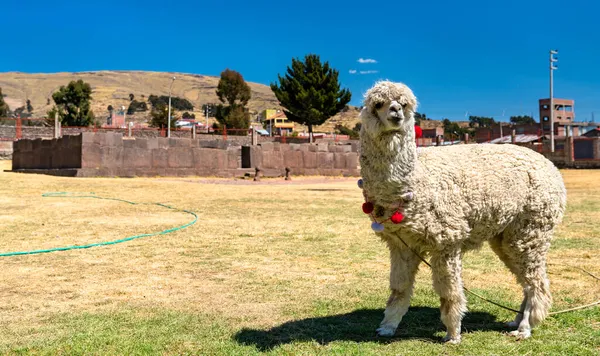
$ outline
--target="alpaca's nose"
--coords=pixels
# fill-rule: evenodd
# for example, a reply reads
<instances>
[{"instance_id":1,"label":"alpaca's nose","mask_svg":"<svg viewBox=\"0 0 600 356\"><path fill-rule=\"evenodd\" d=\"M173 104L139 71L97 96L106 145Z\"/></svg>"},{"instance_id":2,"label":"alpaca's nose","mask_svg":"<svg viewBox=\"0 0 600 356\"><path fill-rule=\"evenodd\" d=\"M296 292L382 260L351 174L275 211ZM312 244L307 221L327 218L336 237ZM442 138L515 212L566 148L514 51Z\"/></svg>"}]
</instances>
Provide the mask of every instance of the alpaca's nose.
<instances>
[{"instance_id":1,"label":"alpaca's nose","mask_svg":"<svg viewBox=\"0 0 600 356\"><path fill-rule=\"evenodd\" d=\"M389 110L395 112L401 111L402 107L398 102L394 101L390 104Z\"/></svg>"}]
</instances>

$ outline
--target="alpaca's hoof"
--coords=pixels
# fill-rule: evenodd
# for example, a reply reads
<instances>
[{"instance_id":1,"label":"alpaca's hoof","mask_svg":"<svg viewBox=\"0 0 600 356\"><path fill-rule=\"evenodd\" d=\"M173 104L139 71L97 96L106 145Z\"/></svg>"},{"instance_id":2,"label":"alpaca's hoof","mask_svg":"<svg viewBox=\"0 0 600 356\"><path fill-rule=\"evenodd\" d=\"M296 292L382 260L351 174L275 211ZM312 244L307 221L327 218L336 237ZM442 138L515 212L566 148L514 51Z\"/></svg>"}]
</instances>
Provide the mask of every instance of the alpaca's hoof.
<instances>
[{"instance_id":1,"label":"alpaca's hoof","mask_svg":"<svg viewBox=\"0 0 600 356\"><path fill-rule=\"evenodd\" d=\"M379 337L380 336L387 337L391 337L395 335L396 329L388 326L382 326L376 330Z\"/></svg>"},{"instance_id":2,"label":"alpaca's hoof","mask_svg":"<svg viewBox=\"0 0 600 356\"><path fill-rule=\"evenodd\" d=\"M523 340L528 338L531 337L531 330L526 330L522 331L517 330L510 332L509 335L513 336L517 339L515 340Z\"/></svg>"},{"instance_id":3,"label":"alpaca's hoof","mask_svg":"<svg viewBox=\"0 0 600 356\"><path fill-rule=\"evenodd\" d=\"M450 344L460 344L461 340L461 336L459 335L455 337L452 337L448 335L447 335L441 340L445 343Z\"/></svg>"}]
</instances>

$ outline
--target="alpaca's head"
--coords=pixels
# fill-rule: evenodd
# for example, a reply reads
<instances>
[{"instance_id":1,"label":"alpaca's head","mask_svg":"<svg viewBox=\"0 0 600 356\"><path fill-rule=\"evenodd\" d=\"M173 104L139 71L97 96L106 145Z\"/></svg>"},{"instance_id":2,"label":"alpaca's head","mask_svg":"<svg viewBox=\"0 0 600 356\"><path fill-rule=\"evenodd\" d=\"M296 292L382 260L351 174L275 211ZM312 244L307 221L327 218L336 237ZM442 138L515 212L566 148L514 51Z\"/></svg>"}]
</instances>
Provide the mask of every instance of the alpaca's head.
<instances>
[{"instance_id":1,"label":"alpaca's head","mask_svg":"<svg viewBox=\"0 0 600 356\"><path fill-rule=\"evenodd\" d=\"M417 100L411 89L403 83L395 83L388 81L380 81L367 91L365 95L364 106L360 116L364 133L374 137L384 134L394 133L402 135L409 133L414 132L414 116L417 106Z\"/></svg>"}]
</instances>

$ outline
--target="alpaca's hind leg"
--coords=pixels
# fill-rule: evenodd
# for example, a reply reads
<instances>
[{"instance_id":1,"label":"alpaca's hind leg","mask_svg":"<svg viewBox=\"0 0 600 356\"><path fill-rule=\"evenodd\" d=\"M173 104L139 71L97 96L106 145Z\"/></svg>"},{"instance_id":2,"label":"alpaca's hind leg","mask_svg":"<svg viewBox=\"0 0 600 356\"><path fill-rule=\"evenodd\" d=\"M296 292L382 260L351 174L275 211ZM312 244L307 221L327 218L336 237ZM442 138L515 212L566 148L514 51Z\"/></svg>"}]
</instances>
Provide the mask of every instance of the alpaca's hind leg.
<instances>
[{"instance_id":1,"label":"alpaca's hind leg","mask_svg":"<svg viewBox=\"0 0 600 356\"><path fill-rule=\"evenodd\" d=\"M393 336L398 326L409 307L412 294L415 277L420 260L411 250L390 245L391 268L390 273L390 284L391 294L388 300L384 314L384 318L380 324L380 326L377 330L378 335L383 336Z\"/></svg>"},{"instance_id":2,"label":"alpaca's hind leg","mask_svg":"<svg viewBox=\"0 0 600 356\"><path fill-rule=\"evenodd\" d=\"M522 304L522 311L521 320L515 319L519 322L517 330L510 333L520 339L524 339L531 336L531 328L543 321L548 314L552 301L546 269L546 259L551 233L550 231L536 230L530 230L525 235L525 239L511 238L516 236L505 236L502 244L504 252L513 259L516 269L516 274L518 281L522 284L524 293L524 307ZM505 232L505 234L510 234L510 232Z\"/></svg>"},{"instance_id":3,"label":"alpaca's hind leg","mask_svg":"<svg viewBox=\"0 0 600 356\"><path fill-rule=\"evenodd\" d=\"M447 330L447 334L444 339L445 342L455 343L459 343L461 339L460 335L462 318L466 310L466 299L464 295L462 277L461 279L462 260L462 253L459 249L432 254L431 262L433 275L433 287L440 297L440 303L441 319Z\"/></svg>"},{"instance_id":4,"label":"alpaca's hind leg","mask_svg":"<svg viewBox=\"0 0 600 356\"><path fill-rule=\"evenodd\" d=\"M502 242L503 240L503 236L504 235L500 234L489 240L490 246L500 259L514 275L519 276L520 272L517 265L511 256L506 254L504 250ZM527 300L527 294L523 291L523 299L520 308L520 313L517 314L514 320L505 324L510 328L517 328L521 322L523 318L523 312L524 312ZM519 283L523 283L520 280Z\"/></svg>"}]
</instances>

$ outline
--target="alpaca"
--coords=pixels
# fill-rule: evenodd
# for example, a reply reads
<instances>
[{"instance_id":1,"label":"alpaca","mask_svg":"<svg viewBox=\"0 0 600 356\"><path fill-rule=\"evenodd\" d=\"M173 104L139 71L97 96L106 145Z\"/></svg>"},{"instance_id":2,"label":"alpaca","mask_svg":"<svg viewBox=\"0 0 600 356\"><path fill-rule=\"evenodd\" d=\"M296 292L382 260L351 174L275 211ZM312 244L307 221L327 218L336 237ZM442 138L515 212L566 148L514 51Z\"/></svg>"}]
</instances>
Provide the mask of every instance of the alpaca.
<instances>
[{"instance_id":1,"label":"alpaca","mask_svg":"<svg viewBox=\"0 0 600 356\"><path fill-rule=\"evenodd\" d=\"M409 308L416 272L421 261L411 249L423 256L430 257L434 289L440 298L441 319L447 330L444 342L459 343L462 317L466 311L466 303L461 276L461 263L463 252L481 247L485 240L523 287L524 296L519 313L509 326L517 329L510 334L520 339L531 337L531 327L538 325L547 315L552 301L546 270L546 258L554 228L562 221L566 203L566 190L560 173L552 163L540 154L530 149L512 145L459 145L443 147L417 148L414 129L414 116L417 106L417 99L409 87L401 83L381 81L366 92L364 106L360 115L362 126L360 134L361 148L360 160L363 194L374 209L371 218L384 230L374 229L377 235L388 245L391 260L390 283L391 294L387 303L383 320L376 332L381 336L393 336L402 318ZM389 217L399 211L404 220L391 222Z\"/></svg>"}]
</instances>

